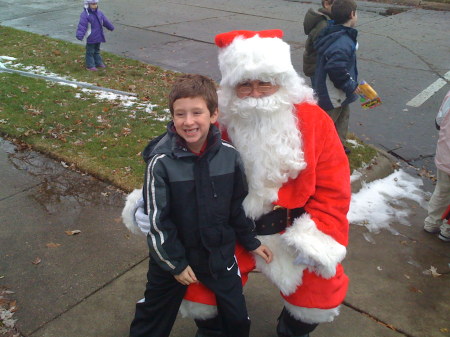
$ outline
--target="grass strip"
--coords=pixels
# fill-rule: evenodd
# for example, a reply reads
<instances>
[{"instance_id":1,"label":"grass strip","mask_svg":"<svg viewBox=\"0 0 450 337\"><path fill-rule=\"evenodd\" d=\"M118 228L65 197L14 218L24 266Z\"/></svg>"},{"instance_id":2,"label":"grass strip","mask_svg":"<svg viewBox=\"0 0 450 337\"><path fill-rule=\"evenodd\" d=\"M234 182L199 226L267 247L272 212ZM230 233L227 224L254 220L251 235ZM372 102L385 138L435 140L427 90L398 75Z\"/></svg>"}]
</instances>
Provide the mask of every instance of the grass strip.
<instances>
[{"instance_id":1,"label":"grass strip","mask_svg":"<svg viewBox=\"0 0 450 337\"><path fill-rule=\"evenodd\" d=\"M167 94L177 73L134 60L125 58L106 52L101 53L108 68L93 72L87 72L84 67L84 46L6 27L0 25L0 55L16 58L15 62L17 70L42 69L66 78L89 83L99 86L134 93L137 97L137 101L125 101L118 98L99 98L96 92L76 87L10 73L0 72L0 134L18 143L24 143L37 150L128 191L141 186L145 164L139 155L149 140L162 133L171 114L167 111ZM356 140L346 144L353 150L349 158L352 170L360 167L369 162L376 154L375 150Z\"/></svg>"}]
</instances>

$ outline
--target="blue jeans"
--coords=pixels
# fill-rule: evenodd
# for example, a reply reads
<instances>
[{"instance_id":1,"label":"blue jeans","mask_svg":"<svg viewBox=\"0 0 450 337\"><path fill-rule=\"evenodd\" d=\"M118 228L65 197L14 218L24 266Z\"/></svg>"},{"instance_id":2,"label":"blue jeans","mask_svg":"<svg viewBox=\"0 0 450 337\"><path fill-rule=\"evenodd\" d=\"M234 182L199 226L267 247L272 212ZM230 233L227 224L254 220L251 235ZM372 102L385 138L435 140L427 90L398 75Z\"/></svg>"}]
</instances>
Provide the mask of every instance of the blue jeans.
<instances>
[{"instance_id":1,"label":"blue jeans","mask_svg":"<svg viewBox=\"0 0 450 337\"><path fill-rule=\"evenodd\" d=\"M100 55L100 43L87 43L86 46L86 58L85 56L86 62L86 67L88 68L92 68L97 67L103 65L103 63L102 59Z\"/></svg>"}]
</instances>

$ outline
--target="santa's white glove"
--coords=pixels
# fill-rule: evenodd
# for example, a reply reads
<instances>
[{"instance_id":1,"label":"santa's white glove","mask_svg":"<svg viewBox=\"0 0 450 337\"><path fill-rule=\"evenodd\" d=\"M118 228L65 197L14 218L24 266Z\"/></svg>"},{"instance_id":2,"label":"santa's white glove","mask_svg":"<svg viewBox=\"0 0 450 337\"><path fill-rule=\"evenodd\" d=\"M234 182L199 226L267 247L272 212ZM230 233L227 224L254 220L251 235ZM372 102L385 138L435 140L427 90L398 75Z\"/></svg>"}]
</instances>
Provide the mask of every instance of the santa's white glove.
<instances>
[{"instance_id":1,"label":"santa's white glove","mask_svg":"<svg viewBox=\"0 0 450 337\"><path fill-rule=\"evenodd\" d=\"M135 220L140 230L146 235L149 233L150 229L150 221L149 217L144 211L144 202L142 198L136 203Z\"/></svg>"},{"instance_id":2,"label":"santa's white glove","mask_svg":"<svg viewBox=\"0 0 450 337\"><path fill-rule=\"evenodd\" d=\"M314 267L318 265L318 263L310 257L306 256L300 253L294 261L294 264L298 265L301 264Z\"/></svg>"}]
</instances>

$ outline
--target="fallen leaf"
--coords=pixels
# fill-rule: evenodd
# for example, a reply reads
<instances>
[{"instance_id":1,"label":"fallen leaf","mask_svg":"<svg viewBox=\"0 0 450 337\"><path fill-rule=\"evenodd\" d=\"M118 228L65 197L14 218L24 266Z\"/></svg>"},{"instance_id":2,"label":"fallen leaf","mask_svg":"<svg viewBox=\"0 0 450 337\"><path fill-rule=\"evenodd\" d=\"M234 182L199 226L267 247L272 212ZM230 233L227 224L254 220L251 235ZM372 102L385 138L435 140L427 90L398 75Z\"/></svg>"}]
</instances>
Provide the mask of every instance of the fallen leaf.
<instances>
[{"instance_id":1,"label":"fallen leaf","mask_svg":"<svg viewBox=\"0 0 450 337\"><path fill-rule=\"evenodd\" d=\"M433 277L438 277L442 275L443 274L441 274L437 272L437 268L433 266L431 266L430 269L429 269Z\"/></svg>"},{"instance_id":2,"label":"fallen leaf","mask_svg":"<svg viewBox=\"0 0 450 337\"><path fill-rule=\"evenodd\" d=\"M411 292L422 293L423 293L423 291L413 286L412 286L409 288Z\"/></svg>"},{"instance_id":3,"label":"fallen leaf","mask_svg":"<svg viewBox=\"0 0 450 337\"><path fill-rule=\"evenodd\" d=\"M47 248L56 248L62 245L58 243L51 243L53 242L49 243L46 244Z\"/></svg>"},{"instance_id":4,"label":"fallen leaf","mask_svg":"<svg viewBox=\"0 0 450 337\"><path fill-rule=\"evenodd\" d=\"M40 263L41 262L41 258L37 257L32 261L32 264L36 265Z\"/></svg>"},{"instance_id":5,"label":"fallen leaf","mask_svg":"<svg viewBox=\"0 0 450 337\"><path fill-rule=\"evenodd\" d=\"M10 302L9 305L9 311L12 312L16 312L17 308L17 305L16 300L14 300Z\"/></svg>"},{"instance_id":6,"label":"fallen leaf","mask_svg":"<svg viewBox=\"0 0 450 337\"><path fill-rule=\"evenodd\" d=\"M440 330L439 328L440 332L444 333L448 333L449 332L448 328L440 328Z\"/></svg>"},{"instance_id":7,"label":"fallen leaf","mask_svg":"<svg viewBox=\"0 0 450 337\"><path fill-rule=\"evenodd\" d=\"M81 230L73 230L71 231L65 231L66 234L70 236L75 235L81 233Z\"/></svg>"},{"instance_id":8,"label":"fallen leaf","mask_svg":"<svg viewBox=\"0 0 450 337\"><path fill-rule=\"evenodd\" d=\"M83 146L84 144L85 143L81 140L77 140L72 143L72 144L76 146Z\"/></svg>"}]
</instances>

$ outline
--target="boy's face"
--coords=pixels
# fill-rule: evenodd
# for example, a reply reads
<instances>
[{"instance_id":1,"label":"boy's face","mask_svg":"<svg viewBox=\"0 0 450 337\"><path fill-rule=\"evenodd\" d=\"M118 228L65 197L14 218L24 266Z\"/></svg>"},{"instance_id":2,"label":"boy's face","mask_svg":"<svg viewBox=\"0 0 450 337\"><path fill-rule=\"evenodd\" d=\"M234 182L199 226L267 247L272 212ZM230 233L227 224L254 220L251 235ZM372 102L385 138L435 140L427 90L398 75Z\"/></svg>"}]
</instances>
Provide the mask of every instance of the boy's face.
<instances>
[{"instance_id":1,"label":"boy's face","mask_svg":"<svg viewBox=\"0 0 450 337\"><path fill-rule=\"evenodd\" d=\"M89 7L94 10L97 9L98 5L97 3L89 3Z\"/></svg>"},{"instance_id":2,"label":"boy's face","mask_svg":"<svg viewBox=\"0 0 450 337\"><path fill-rule=\"evenodd\" d=\"M323 8L330 10L331 10L332 5L328 0L324 0L323 2L322 0L322 4Z\"/></svg>"},{"instance_id":3,"label":"boy's face","mask_svg":"<svg viewBox=\"0 0 450 337\"><path fill-rule=\"evenodd\" d=\"M216 122L218 117L218 110L214 111L212 115L208 109L205 100L201 97L195 97L193 98L181 98L176 100L173 104L173 121L177 134L185 140L189 149L196 153L200 152L204 143L206 140L211 124Z\"/></svg>"}]
</instances>

